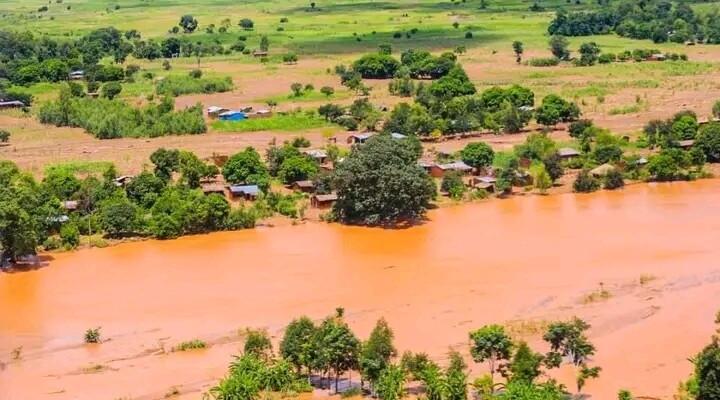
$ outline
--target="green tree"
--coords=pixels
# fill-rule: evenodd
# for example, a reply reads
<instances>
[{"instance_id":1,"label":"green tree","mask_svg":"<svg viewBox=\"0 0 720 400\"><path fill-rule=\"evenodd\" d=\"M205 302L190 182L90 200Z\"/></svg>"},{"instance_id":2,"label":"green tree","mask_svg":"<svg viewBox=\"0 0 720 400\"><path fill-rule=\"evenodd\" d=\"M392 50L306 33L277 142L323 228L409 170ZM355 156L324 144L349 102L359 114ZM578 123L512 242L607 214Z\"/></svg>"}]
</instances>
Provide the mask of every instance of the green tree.
<instances>
[{"instance_id":1,"label":"green tree","mask_svg":"<svg viewBox=\"0 0 720 400\"><path fill-rule=\"evenodd\" d=\"M471 344L470 351L474 361L479 363L487 361L491 376L493 376L502 362L510 359L513 343L511 338L507 334L502 326L498 325L488 325L469 333Z\"/></svg>"},{"instance_id":2,"label":"green tree","mask_svg":"<svg viewBox=\"0 0 720 400\"><path fill-rule=\"evenodd\" d=\"M337 393L339 376L349 370L357 369L358 365L358 360L361 344L347 324L343 321L341 316L333 316L325 319L321 324L317 331L314 341L319 352L318 356L317 365L321 371L333 371L335 379L335 389Z\"/></svg>"},{"instance_id":3,"label":"green tree","mask_svg":"<svg viewBox=\"0 0 720 400\"><path fill-rule=\"evenodd\" d=\"M118 82L107 82L102 86L100 95L104 98L110 99L111 100L118 96L122 91L122 85Z\"/></svg>"},{"instance_id":4,"label":"green tree","mask_svg":"<svg viewBox=\"0 0 720 400\"><path fill-rule=\"evenodd\" d=\"M521 382L529 384L533 384L536 378L540 376L541 372L540 368L544 358L542 354L534 352L527 344L526 342L520 342L518 345L509 367L510 375L510 381L517 382Z\"/></svg>"},{"instance_id":5,"label":"green tree","mask_svg":"<svg viewBox=\"0 0 720 400\"><path fill-rule=\"evenodd\" d=\"M254 27L254 23L251 19L247 18L244 18L240 20L238 25L245 30L252 30Z\"/></svg>"},{"instance_id":6,"label":"green tree","mask_svg":"<svg viewBox=\"0 0 720 400\"><path fill-rule=\"evenodd\" d=\"M307 317L302 317L292 321L286 328L282 341L280 343L280 355L294 366L299 374L303 367L307 368L309 375L313 356L314 356L313 341L317 329L312 321Z\"/></svg>"},{"instance_id":7,"label":"green tree","mask_svg":"<svg viewBox=\"0 0 720 400\"><path fill-rule=\"evenodd\" d=\"M126 196L116 196L101 203L99 208L101 225L106 234L111 237L119 237L134 233L138 224L138 211L135 205L128 200Z\"/></svg>"},{"instance_id":8,"label":"green tree","mask_svg":"<svg viewBox=\"0 0 720 400\"><path fill-rule=\"evenodd\" d=\"M0 129L0 143L7 143L9 140L11 135L9 131L2 129Z\"/></svg>"},{"instance_id":9,"label":"green tree","mask_svg":"<svg viewBox=\"0 0 720 400\"><path fill-rule=\"evenodd\" d=\"M284 183L289 184L297 181L306 180L314 176L319 172L319 168L316 162L308 157L301 155L299 156L293 156L285 159L280 166L278 172L278 176Z\"/></svg>"},{"instance_id":10,"label":"green tree","mask_svg":"<svg viewBox=\"0 0 720 400\"><path fill-rule=\"evenodd\" d=\"M64 246L71 248L76 248L80 243L80 233L78 228L76 224L72 222L69 222L62 225L60 231L60 237Z\"/></svg>"},{"instance_id":11,"label":"green tree","mask_svg":"<svg viewBox=\"0 0 720 400\"><path fill-rule=\"evenodd\" d=\"M580 47L579 51L580 55L579 65L585 66L589 66L593 65L597 63L598 57L601 51L598 45L594 42L587 43L583 43Z\"/></svg>"},{"instance_id":12,"label":"green tree","mask_svg":"<svg viewBox=\"0 0 720 400\"><path fill-rule=\"evenodd\" d=\"M319 91L327 97L328 97L332 96L335 92L334 88L329 86L323 86Z\"/></svg>"},{"instance_id":13,"label":"green tree","mask_svg":"<svg viewBox=\"0 0 720 400\"><path fill-rule=\"evenodd\" d=\"M695 372L694 376L697 381L697 393L696 400L712 400L720 398L720 345L718 337L713 337L712 342L701 351L694 359L695 368Z\"/></svg>"},{"instance_id":14,"label":"green tree","mask_svg":"<svg viewBox=\"0 0 720 400\"><path fill-rule=\"evenodd\" d=\"M478 169L487 167L492 164L494 157L494 152L491 146L484 142L473 142L475 143L470 143L463 148L460 153L462 161L468 165Z\"/></svg>"},{"instance_id":15,"label":"green tree","mask_svg":"<svg viewBox=\"0 0 720 400\"><path fill-rule=\"evenodd\" d=\"M222 172L226 181L235 184L256 184L265 192L269 187L269 175L268 170L255 149L251 147L247 147L244 151L237 153L229 158L223 168Z\"/></svg>"},{"instance_id":16,"label":"green tree","mask_svg":"<svg viewBox=\"0 0 720 400\"><path fill-rule=\"evenodd\" d=\"M396 350L393 344L394 335L392 330L385 319L381 318L376 324L367 341L363 343L359 358L360 371L363 377L373 385L377 383L381 374L388 366L392 357L396 355Z\"/></svg>"},{"instance_id":17,"label":"green tree","mask_svg":"<svg viewBox=\"0 0 720 400\"><path fill-rule=\"evenodd\" d=\"M560 60L565 60L569 59L570 53L568 50L569 43L565 37L560 35L553 35L550 39L549 43L551 52L554 56Z\"/></svg>"},{"instance_id":18,"label":"green tree","mask_svg":"<svg viewBox=\"0 0 720 400\"><path fill-rule=\"evenodd\" d=\"M151 154L150 159L155 166L154 172L156 176L168 182L172 177L172 173L178 171L180 160L180 152L174 149L170 150L164 148L160 148Z\"/></svg>"},{"instance_id":19,"label":"green tree","mask_svg":"<svg viewBox=\"0 0 720 400\"><path fill-rule=\"evenodd\" d=\"M531 170L535 187L539 192L543 194L547 192L547 190L551 188L553 180L551 178L549 174L546 170L544 164L539 164Z\"/></svg>"},{"instance_id":20,"label":"green tree","mask_svg":"<svg viewBox=\"0 0 720 400\"><path fill-rule=\"evenodd\" d=\"M198 21L191 15L183 15L180 20L178 24L183 30L184 33L191 33L195 31L197 29L198 25Z\"/></svg>"},{"instance_id":21,"label":"green tree","mask_svg":"<svg viewBox=\"0 0 720 400\"><path fill-rule=\"evenodd\" d=\"M334 211L340 221L348 223L360 223L372 225L381 224L394 224L422 217L425 213L435 195L435 185L427 174L417 163L422 149L418 140L410 137L400 141L393 139L388 135L376 135L361 146L355 147L342 163L338 165L335 174L335 183L339 200L334 205Z\"/></svg>"},{"instance_id":22,"label":"green tree","mask_svg":"<svg viewBox=\"0 0 720 400\"><path fill-rule=\"evenodd\" d=\"M648 171L655 180L660 181L673 181L679 177L681 170L680 166L676 160L669 154L657 154L649 158L647 167Z\"/></svg>"},{"instance_id":23,"label":"green tree","mask_svg":"<svg viewBox=\"0 0 720 400\"><path fill-rule=\"evenodd\" d=\"M42 182L45 188L52 194L61 200L69 200L80 188L80 182L71 172L61 168L53 168L48 171Z\"/></svg>"},{"instance_id":24,"label":"green tree","mask_svg":"<svg viewBox=\"0 0 720 400\"><path fill-rule=\"evenodd\" d=\"M624 181L622 173L616 169L612 169L604 176L603 183L603 187L608 190L612 190L624 187Z\"/></svg>"},{"instance_id":25,"label":"green tree","mask_svg":"<svg viewBox=\"0 0 720 400\"><path fill-rule=\"evenodd\" d=\"M441 182L441 191L448 193L450 197L457 200L461 199L465 191L465 185L463 181L463 174L457 171L452 171L445 174L444 175Z\"/></svg>"},{"instance_id":26,"label":"green tree","mask_svg":"<svg viewBox=\"0 0 720 400\"><path fill-rule=\"evenodd\" d=\"M700 149L705 155L707 160L711 162L720 162L720 122L711 122L711 123L704 125L700 130L697 136L694 146Z\"/></svg>"},{"instance_id":27,"label":"green tree","mask_svg":"<svg viewBox=\"0 0 720 400\"><path fill-rule=\"evenodd\" d=\"M513 50L516 56L516 61L519 65L522 61L522 56L524 52L524 50L523 43L519 41L513 41L512 46Z\"/></svg>"},{"instance_id":28,"label":"green tree","mask_svg":"<svg viewBox=\"0 0 720 400\"><path fill-rule=\"evenodd\" d=\"M301 83L297 82L293 83L292 83L290 87L294 97L300 97L303 93L303 86Z\"/></svg>"},{"instance_id":29,"label":"green tree","mask_svg":"<svg viewBox=\"0 0 720 400\"><path fill-rule=\"evenodd\" d=\"M393 77L400 67L400 62L391 56L384 54L368 54L353 62L353 70L360 74L362 78L369 79L388 79Z\"/></svg>"},{"instance_id":30,"label":"green tree","mask_svg":"<svg viewBox=\"0 0 720 400\"><path fill-rule=\"evenodd\" d=\"M259 46L260 50L265 52L269 50L270 43L268 37L265 35L264 34L261 38Z\"/></svg>"}]
</instances>

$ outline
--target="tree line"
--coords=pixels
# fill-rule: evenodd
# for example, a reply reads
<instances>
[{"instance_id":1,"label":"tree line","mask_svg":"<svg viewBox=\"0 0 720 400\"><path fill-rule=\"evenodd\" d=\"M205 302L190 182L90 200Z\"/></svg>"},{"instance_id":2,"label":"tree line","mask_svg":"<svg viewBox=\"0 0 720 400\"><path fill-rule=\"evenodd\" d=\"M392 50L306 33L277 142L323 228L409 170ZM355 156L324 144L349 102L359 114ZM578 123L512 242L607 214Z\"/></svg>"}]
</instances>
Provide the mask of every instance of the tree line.
<instances>
[{"instance_id":1,"label":"tree line","mask_svg":"<svg viewBox=\"0 0 720 400\"><path fill-rule=\"evenodd\" d=\"M622 0L603 5L599 10L575 12L558 11L548 28L548 32L552 35L577 36L584 36L614 32L620 36L638 39L649 39L657 43L669 42L682 43L689 41L698 41L715 44L720 43L720 12L717 8L704 15L696 14L689 3L684 1L651 0L638 2L633 0Z\"/></svg>"},{"instance_id":2,"label":"tree line","mask_svg":"<svg viewBox=\"0 0 720 400\"><path fill-rule=\"evenodd\" d=\"M570 397L569 389L548 376L547 372L564 364L576 368L576 392L580 393L588 380L599 376L602 368L589 365L596 349L585 334L591 325L577 318L548 324L543 335L547 353L536 352L527 343L513 339L502 325L488 325L468 333L470 360L485 364L488 373L471 380L465 357L459 352L451 349L446 366L441 366L424 353L407 351L400 355L394 342L394 332L384 317L379 319L366 341L357 337L344 319L344 309L338 308L334 314L317 323L305 316L293 320L286 328L276 354L266 331L247 330L243 352L231 363L227 376L207 392L209 397L218 400L253 400L268 392L293 393L313 390L311 384L339 393L341 377L347 377L343 395L369 395L385 400L397 400L407 396L409 384L419 387L421 394L430 400L466 400L471 394L489 400L532 399L560 400ZM352 372L359 373L359 382L352 380Z\"/></svg>"}]
</instances>

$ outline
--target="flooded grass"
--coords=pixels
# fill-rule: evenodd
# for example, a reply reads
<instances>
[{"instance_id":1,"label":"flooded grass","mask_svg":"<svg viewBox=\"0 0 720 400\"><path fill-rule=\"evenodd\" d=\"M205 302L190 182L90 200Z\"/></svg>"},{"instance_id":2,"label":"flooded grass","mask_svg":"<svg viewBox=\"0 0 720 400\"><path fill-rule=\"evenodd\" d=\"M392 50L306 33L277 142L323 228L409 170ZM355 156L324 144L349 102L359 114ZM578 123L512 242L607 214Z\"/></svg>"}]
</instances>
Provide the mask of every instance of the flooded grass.
<instances>
[{"instance_id":1,"label":"flooded grass","mask_svg":"<svg viewBox=\"0 0 720 400\"><path fill-rule=\"evenodd\" d=\"M200 349L204 349L208 347L206 343L199 339L193 339L193 340L182 342L173 348L173 352L179 352Z\"/></svg>"}]
</instances>

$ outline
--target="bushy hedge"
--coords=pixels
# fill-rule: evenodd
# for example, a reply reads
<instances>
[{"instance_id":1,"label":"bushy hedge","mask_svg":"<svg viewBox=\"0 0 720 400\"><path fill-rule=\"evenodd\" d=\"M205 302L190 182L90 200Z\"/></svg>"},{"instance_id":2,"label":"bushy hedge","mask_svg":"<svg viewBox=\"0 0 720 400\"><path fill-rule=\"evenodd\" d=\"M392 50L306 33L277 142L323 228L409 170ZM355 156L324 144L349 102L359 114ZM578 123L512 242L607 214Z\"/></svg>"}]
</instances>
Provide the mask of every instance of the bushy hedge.
<instances>
[{"instance_id":1,"label":"bushy hedge","mask_svg":"<svg viewBox=\"0 0 720 400\"><path fill-rule=\"evenodd\" d=\"M38 112L39 122L61 126L70 126L83 128L96 137L102 139L108 139L124 137L155 137L176 134L198 134L205 133L207 129L203 116L201 104L179 111L174 111L172 99L164 99L159 105L152 104L142 108L135 108L120 100L99 99L71 97L64 89L58 100L44 103Z\"/></svg>"},{"instance_id":2,"label":"bushy hedge","mask_svg":"<svg viewBox=\"0 0 720 400\"><path fill-rule=\"evenodd\" d=\"M158 82L156 89L156 93L160 95L177 96L186 94L227 92L233 90L233 83L231 77L215 78L195 78L188 76L170 76Z\"/></svg>"}]
</instances>

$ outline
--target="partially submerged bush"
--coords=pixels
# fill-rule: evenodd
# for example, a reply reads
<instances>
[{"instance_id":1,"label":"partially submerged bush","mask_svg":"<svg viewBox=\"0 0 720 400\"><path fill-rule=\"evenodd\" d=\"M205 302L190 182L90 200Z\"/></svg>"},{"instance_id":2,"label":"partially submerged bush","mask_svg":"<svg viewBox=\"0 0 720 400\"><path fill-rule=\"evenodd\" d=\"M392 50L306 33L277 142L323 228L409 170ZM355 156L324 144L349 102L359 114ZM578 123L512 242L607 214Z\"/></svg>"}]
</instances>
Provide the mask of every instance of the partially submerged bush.
<instances>
[{"instance_id":1,"label":"partially submerged bush","mask_svg":"<svg viewBox=\"0 0 720 400\"><path fill-rule=\"evenodd\" d=\"M96 327L98 328L92 328L88 329L85 333L84 338L85 343L100 343L101 341L100 327Z\"/></svg>"},{"instance_id":2,"label":"partially submerged bush","mask_svg":"<svg viewBox=\"0 0 720 400\"><path fill-rule=\"evenodd\" d=\"M573 184L573 188L575 192L584 193L594 192L600 188L600 183L598 179L593 176L587 171L582 171L578 176Z\"/></svg>"}]
</instances>

